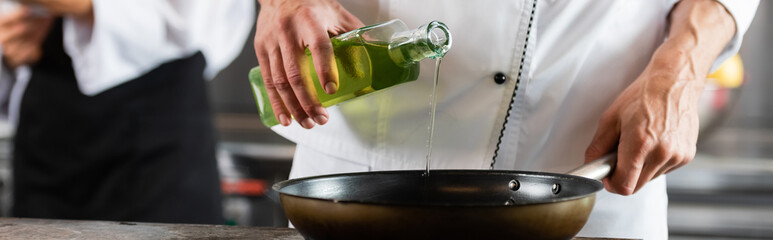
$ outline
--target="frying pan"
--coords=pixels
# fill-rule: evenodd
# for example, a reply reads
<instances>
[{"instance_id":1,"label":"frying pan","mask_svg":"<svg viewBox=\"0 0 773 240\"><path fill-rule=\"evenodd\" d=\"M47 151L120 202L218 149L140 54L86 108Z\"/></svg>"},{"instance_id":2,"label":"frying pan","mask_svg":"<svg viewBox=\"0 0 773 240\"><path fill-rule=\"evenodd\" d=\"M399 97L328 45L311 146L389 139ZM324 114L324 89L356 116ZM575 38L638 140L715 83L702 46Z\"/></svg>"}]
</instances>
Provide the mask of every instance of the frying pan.
<instances>
[{"instance_id":1,"label":"frying pan","mask_svg":"<svg viewBox=\"0 0 773 240\"><path fill-rule=\"evenodd\" d=\"M595 201L595 193L604 187L599 180L607 176L615 166L617 154L610 154L565 174L517 171L479 170L431 170L429 176L424 176L424 171L389 171L337 174L287 180L274 185L273 189L280 193L281 203L288 219L306 239L534 239L569 239L578 233L587 221Z\"/></svg>"}]
</instances>

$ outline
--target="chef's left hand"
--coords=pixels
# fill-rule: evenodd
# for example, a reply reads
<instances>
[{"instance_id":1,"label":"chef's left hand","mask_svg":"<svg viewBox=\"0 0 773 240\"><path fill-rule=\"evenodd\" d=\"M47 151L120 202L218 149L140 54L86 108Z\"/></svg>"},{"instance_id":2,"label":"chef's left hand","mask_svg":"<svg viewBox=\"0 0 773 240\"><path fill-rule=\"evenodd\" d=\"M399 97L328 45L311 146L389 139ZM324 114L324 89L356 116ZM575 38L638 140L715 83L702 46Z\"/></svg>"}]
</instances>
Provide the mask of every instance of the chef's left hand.
<instances>
[{"instance_id":1,"label":"chef's left hand","mask_svg":"<svg viewBox=\"0 0 773 240\"><path fill-rule=\"evenodd\" d=\"M696 106L703 89L703 79L699 76L684 76L663 65L668 64L654 59L643 73L618 97L602 116L595 136L586 153L586 159L591 160L599 157L617 147L618 160L616 169L610 178L604 179L604 183L608 191L624 195L629 195L637 191L649 181L661 175L688 163L695 156L699 125Z\"/></svg>"},{"instance_id":2,"label":"chef's left hand","mask_svg":"<svg viewBox=\"0 0 773 240\"><path fill-rule=\"evenodd\" d=\"M49 10L52 14L59 15L68 15L80 20L93 21L93 5L92 0L19 0L19 2L26 4L35 4L44 7Z\"/></svg>"},{"instance_id":3,"label":"chef's left hand","mask_svg":"<svg viewBox=\"0 0 773 240\"><path fill-rule=\"evenodd\" d=\"M586 152L586 163L617 149L618 153L617 166L611 176L603 180L607 191L623 195L630 195L641 189L647 182L684 165L691 161L695 155L699 126L697 107L698 99L702 93L706 75L717 56L731 38L735 32L734 20L721 4L711 0L683 0L675 6L671 14L671 30L668 40L658 47L650 62L643 72L631 85L626 88L603 114L594 137Z\"/></svg>"}]
</instances>

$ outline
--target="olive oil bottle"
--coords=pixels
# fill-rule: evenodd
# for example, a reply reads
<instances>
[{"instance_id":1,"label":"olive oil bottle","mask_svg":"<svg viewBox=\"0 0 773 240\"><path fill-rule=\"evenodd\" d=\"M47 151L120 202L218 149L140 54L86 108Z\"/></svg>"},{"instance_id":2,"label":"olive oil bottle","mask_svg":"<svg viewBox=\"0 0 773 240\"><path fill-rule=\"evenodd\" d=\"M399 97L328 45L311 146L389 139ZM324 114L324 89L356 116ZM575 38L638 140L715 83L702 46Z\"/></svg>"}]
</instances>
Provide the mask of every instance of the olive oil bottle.
<instances>
[{"instance_id":1,"label":"olive oil bottle","mask_svg":"<svg viewBox=\"0 0 773 240\"><path fill-rule=\"evenodd\" d=\"M310 52L306 51L307 56L301 67L302 75L309 84L313 84L317 96L322 106L328 107L353 98L399 84L416 80L419 74L419 61L426 58L440 58L451 48L451 37L448 28L441 22L433 21L414 30L409 30L401 20L392 20L387 22L358 29L343 34L331 39L339 85L337 92L333 94L327 94L319 82ZM262 122L269 127L279 124L271 106L259 67L255 67L249 72L249 77L258 107Z\"/></svg>"}]
</instances>

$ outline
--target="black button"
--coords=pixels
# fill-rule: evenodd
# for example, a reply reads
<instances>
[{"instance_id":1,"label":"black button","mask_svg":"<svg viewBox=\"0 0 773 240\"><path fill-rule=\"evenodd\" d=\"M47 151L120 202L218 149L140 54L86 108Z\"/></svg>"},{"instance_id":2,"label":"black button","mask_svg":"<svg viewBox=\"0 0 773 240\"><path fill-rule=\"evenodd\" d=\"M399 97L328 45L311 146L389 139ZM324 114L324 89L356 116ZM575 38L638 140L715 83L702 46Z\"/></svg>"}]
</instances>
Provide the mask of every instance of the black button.
<instances>
[{"instance_id":1,"label":"black button","mask_svg":"<svg viewBox=\"0 0 773 240\"><path fill-rule=\"evenodd\" d=\"M507 79L506 75L504 73L500 72L499 72L495 74L494 79L495 83L499 84L503 84Z\"/></svg>"}]
</instances>

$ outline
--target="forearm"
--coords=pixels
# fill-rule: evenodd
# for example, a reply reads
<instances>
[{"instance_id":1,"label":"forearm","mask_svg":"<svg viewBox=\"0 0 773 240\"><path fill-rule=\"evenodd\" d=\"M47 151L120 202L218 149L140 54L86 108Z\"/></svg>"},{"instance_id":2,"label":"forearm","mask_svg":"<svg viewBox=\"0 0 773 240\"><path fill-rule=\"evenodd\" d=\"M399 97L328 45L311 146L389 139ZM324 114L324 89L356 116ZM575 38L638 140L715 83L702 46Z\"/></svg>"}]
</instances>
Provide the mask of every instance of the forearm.
<instances>
[{"instance_id":1,"label":"forearm","mask_svg":"<svg viewBox=\"0 0 773 240\"><path fill-rule=\"evenodd\" d=\"M92 27L66 17L63 23L64 47L72 61L80 89L85 95L95 95L145 74L166 62L190 56L200 50L208 60L204 76L211 77L228 65L240 51L254 20L254 2L242 0L185 0L183 5L180 1L164 0L135 0L129 1L93 0L97 24Z\"/></svg>"},{"instance_id":2,"label":"forearm","mask_svg":"<svg viewBox=\"0 0 773 240\"><path fill-rule=\"evenodd\" d=\"M25 0L21 0L22 3L36 4L44 7L56 15L65 15L70 16L78 20L87 22L92 23L94 19L93 4L91 0Z\"/></svg>"},{"instance_id":3,"label":"forearm","mask_svg":"<svg viewBox=\"0 0 773 240\"><path fill-rule=\"evenodd\" d=\"M736 28L733 18L721 4L713 0L683 0L675 6L670 15L670 31L667 39L657 50L653 56L651 66L677 75L677 80L691 80L704 81L712 64L725 46L734 35Z\"/></svg>"},{"instance_id":4,"label":"forearm","mask_svg":"<svg viewBox=\"0 0 773 240\"><path fill-rule=\"evenodd\" d=\"M702 93L706 75L717 57L734 35L736 26L734 20L721 4L711 0L684 0L675 6L670 15L671 24L668 38L655 52L650 63L642 73L615 101L605 112L599 122L599 128L586 152L586 162L600 157L614 149L618 151L617 167L605 184L610 192L629 195L641 189L647 182L686 164L695 156L699 125L697 107L697 102Z\"/></svg>"}]
</instances>

